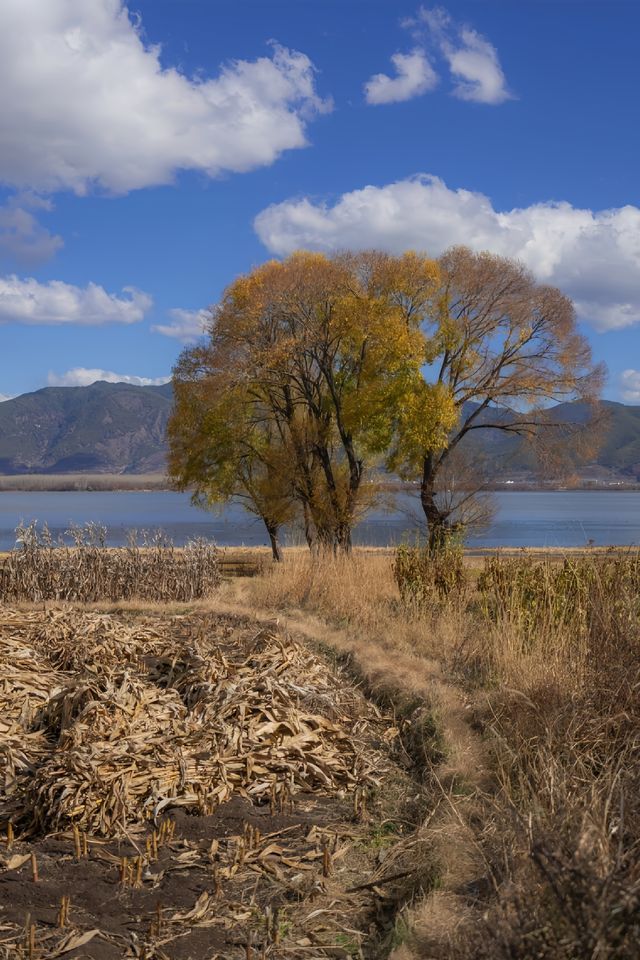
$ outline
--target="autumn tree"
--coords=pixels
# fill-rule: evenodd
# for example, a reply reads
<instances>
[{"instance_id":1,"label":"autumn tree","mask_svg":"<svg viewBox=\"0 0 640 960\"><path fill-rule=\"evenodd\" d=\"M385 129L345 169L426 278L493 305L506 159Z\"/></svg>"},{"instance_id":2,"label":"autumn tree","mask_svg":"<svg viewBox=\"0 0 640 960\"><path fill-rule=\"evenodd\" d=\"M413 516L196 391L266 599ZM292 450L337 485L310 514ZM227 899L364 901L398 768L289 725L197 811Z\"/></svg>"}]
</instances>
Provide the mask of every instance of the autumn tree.
<instances>
[{"instance_id":1,"label":"autumn tree","mask_svg":"<svg viewBox=\"0 0 640 960\"><path fill-rule=\"evenodd\" d=\"M459 547L468 533L480 531L488 527L495 517L497 504L492 488L495 477L495 463L478 444L473 446L463 443L456 447L444 461L436 478L436 498L446 536L432 542L432 549L436 544ZM401 506L402 511L421 536L425 535L428 543L430 531L421 502L412 498Z\"/></svg>"},{"instance_id":2,"label":"autumn tree","mask_svg":"<svg viewBox=\"0 0 640 960\"><path fill-rule=\"evenodd\" d=\"M558 423L550 406L557 401L584 400L591 404L598 397L604 370L593 365L589 345L577 330L573 303L556 288L539 284L520 263L487 253L476 254L465 247L453 248L440 258L441 287L432 312L422 326L428 343L428 364L425 375L435 390L444 391L455 407L456 421L443 444L419 446L411 435L400 430L391 461L403 475L420 478L420 501L428 524L430 545L434 550L444 543L456 521L444 495L443 479L453 455L479 431L494 430L524 438L551 451L588 434L584 424Z\"/></svg>"},{"instance_id":3,"label":"autumn tree","mask_svg":"<svg viewBox=\"0 0 640 960\"><path fill-rule=\"evenodd\" d=\"M213 353L206 348L196 347L183 353L174 371L174 410L168 426L169 448L169 472L177 489L191 489L194 502L206 507L232 500L240 502L263 521L270 541L274 561L282 560L280 532L283 525L294 519L296 511L289 456L269 418L262 416L248 395L244 384L226 367L215 366Z\"/></svg>"},{"instance_id":4,"label":"autumn tree","mask_svg":"<svg viewBox=\"0 0 640 960\"><path fill-rule=\"evenodd\" d=\"M170 426L171 472L178 484L194 485L211 499L242 494L254 499L254 488L248 480L248 464L261 475L260 490L281 507L280 518L296 507L301 513L309 546L349 551L353 524L363 503L363 482L368 464L385 457L400 431L404 450L432 448L442 444L456 417L446 389L426 382L421 371L429 357L423 327L432 312L441 277L434 261L410 253L397 258L374 252L329 256L300 252L282 262L271 261L233 282L211 313L209 342L184 352L173 375L177 401ZM264 508L253 500L255 510L266 520Z\"/></svg>"}]
</instances>

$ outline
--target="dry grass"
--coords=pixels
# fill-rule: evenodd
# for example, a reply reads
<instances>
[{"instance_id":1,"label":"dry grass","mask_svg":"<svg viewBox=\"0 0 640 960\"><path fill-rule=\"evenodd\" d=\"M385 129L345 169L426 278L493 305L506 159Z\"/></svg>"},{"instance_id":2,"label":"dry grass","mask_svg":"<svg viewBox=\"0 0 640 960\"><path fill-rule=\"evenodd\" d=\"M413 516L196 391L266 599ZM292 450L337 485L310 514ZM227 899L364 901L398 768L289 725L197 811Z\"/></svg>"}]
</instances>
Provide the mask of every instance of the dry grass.
<instances>
[{"instance_id":1,"label":"dry grass","mask_svg":"<svg viewBox=\"0 0 640 960\"><path fill-rule=\"evenodd\" d=\"M303 552L292 554L285 564L271 567L264 575L245 584L246 596L258 606L281 612L303 611L314 614L335 627L348 629L352 640L361 639L364 644L376 643L386 648L395 656L400 651L412 656L442 659L463 628L456 605L450 602L427 611L419 602L401 602L394 574L394 558L392 554L356 550L352 558L332 557L316 561ZM436 621L440 629L437 634L432 630Z\"/></svg>"},{"instance_id":2,"label":"dry grass","mask_svg":"<svg viewBox=\"0 0 640 960\"><path fill-rule=\"evenodd\" d=\"M341 649L350 647L360 674L402 697L403 684L424 693L434 705L446 760L434 769L436 800L440 791L450 815L431 820L443 859L441 884L413 917L413 952L406 944L398 956L470 958L636 958L640 934L640 563L639 554L620 552L589 557L488 559L480 572L466 570L464 589L407 591L401 604L390 558L356 554L352 561L330 559L315 563L300 557L247 586L253 602L301 618L312 613L343 633L332 641ZM464 870L452 865L467 858Z\"/></svg>"},{"instance_id":3,"label":"dry grass","mask_svg":"<svg viewBox=\"0 0 640 960\"><path fill-rule=\"evenodd\" d=\"M133 491L170 490L170 485L166 475L158 473L151 474L32 474L0 475L0 492L11 491L39 492L94 491Z\"/></svg>"},{"instance_id":4,"label":"dry grass","mask_svg":"<svg viewBox=\"0 0 640 960\"><path fill-rule=\"evenodd\" d=\"M370 555L355 552L352 560L337 556L314 561L307 551L297 551L290 554L282 566L274 565L265 576L252 582L251 596L262 606L270 606L275 609L298 608L325 615L336 623L369 623L393 604L397 596L388 556Z\"/></svg>"},{"instance_id":5,"label":"dry grass","mask_svg":"<svg viewBox=\"0 0 640 960\"><path fill-rule=\"evenodd\" d=\"M499 793L488 806L491 817L480 837L498 889L481 940L463 955L520 958L635 957L640 936L640 775L637 760L640 743L640 557L632 553L566 561L562 564L489 561L483 578L479 617L488 623L483 645L467 663L475 680L491 688L479 717L493 738Z\"/></svg>"}]
</instances>

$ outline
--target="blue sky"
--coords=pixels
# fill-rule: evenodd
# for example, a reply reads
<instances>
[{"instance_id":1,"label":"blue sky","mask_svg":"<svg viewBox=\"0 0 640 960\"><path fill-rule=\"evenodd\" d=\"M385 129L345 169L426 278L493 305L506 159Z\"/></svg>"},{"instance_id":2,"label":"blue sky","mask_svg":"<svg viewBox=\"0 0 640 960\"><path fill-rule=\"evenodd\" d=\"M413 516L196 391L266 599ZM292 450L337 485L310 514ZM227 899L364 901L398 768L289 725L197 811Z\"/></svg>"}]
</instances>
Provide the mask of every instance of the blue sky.
<instances>
[{"instance_id":1,"label":"blue sky","mask_svg":"<svg viewBox=\"0 0 640 960\"><path fill-rule=\"evenodd\" d=\"M453 242L521 258L542 281L557 284L572 297L596 357L609 365L608 397L640 404L640 125L638 121L640 4L634 0L451 0L444 6L389 0L140 0L127 6L117 0L2 0L0 21L0 395L9 396L51 384L78 384L101 378L166 379L182 346L198 330L199 314L240 271L301 246L329 250L336 247L418 248L436 256Z\"/></svg>"}]
</instances>

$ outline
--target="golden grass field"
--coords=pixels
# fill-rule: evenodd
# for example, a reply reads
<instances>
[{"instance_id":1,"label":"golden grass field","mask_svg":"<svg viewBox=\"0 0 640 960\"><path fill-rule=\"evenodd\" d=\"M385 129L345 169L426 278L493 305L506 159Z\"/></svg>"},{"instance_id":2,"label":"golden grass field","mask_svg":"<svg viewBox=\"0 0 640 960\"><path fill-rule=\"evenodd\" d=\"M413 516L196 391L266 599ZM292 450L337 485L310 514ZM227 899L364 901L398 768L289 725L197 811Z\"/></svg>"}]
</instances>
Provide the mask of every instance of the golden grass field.
<instances>
[{"instance_id":1,"label":"golden grass field","mask_svg":"<svg viewBox=\"0 0 640 960\"><path fill-rule=\"evenodd\" d=\"M311 558L304 550L290 550L283 565L259 563L256 576L227 577L211 594L187 603L136 600L66 604L15 602L1 629L10 671L27 649L41 694L26 694L29 710L15 700L15 682L5 682L6 715L15 716L11 757L7 731L1 734L5 766L4 833L11 819L14 836L0 880L0 932L15 956L56 957L67 939L99 930L67 956L216 957L391 957L395 960L495 958L637 958L640 934L640 557L630 550L467 559L453 571L406 564L401 598L392 552L357 549L351 558ZM224 797L215 793L224 779L219 762L239 728L243 750L281 750L294 723L274 713L259 681L273 669L307 728L329 731L325 723L343 724L321 747L318 779L310 785L259 758L241 771L237 787L231 766ZM41 892L31 875L34 850L45 883L49 872L95 870L112 906L83 902L76 884L76 911L66 925L58 925L64 891L59 883L47 916L35 915ZM254 833L259 817L282 817L270 831L293 828L259 864L265 830ZM238 670L259 697L235 696L224 729L222 704ZM73 749L124 773L125 781L91 777ZM146 801L150 782L163 783L170 800L155 820ZM150 890L144 873L163 874L164 896ZM97 725L86 743L81 731L90 703ZM255 735L261 723L288 723L287 731ZM198 734L188 750L178 731L193 723ZM309 770L317 742L293 760ZM162 852L153 862L153 833L164 829ZM213 673L224 678L216 699L211 690ZM15 855L26 859L14 873L6 866ZM227 559L256 559L256 553L233 552ZM201 749L202 736L215 739L216 750ZM252 637L262 637L263 650L251 654ZM68 791L50 787L70 776ZM80 837L80 857L74 855L74 829ZM33 720L33 695L43 700Z\"/></svg>"}]
</instances>

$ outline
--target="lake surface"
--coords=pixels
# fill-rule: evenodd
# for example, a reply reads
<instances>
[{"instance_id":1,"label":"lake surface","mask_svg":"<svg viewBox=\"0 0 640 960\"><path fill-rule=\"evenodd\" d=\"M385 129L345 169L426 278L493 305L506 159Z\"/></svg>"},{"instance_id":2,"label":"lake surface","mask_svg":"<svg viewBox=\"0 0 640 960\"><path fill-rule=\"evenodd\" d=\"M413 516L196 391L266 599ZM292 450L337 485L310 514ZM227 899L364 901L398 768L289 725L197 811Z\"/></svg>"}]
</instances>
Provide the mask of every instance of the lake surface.
<instances>
[{"instance_id":1,"label":"lake surface","mask_svg":"<svg viewBox=\"0 0 640 960\"><path fill-rule=\"evenodd\" d=\"M266 545L268 541L262 524L237 505L227 506L217 514L204 512L192 506L187 495L173 492L155 491L151 492L0 492L0 549L12 548L15 540L14 531L20 521L46 522L55 537L63 533L73 523L100 522L107 527L109 545L124 545L128 529L149 530L161 528L179 545L196 536L212 538L221 545ZM598 545L640 545L640 491L524 491L502 492L494 493L496 508L495 518L488 528L469 537L469 547L530 546L566 547L586 545L591 539ZM373 511L356 529L354 539L359 544L386 546L415 538L417 527L407 514L417 510L417 502L406 493L398 497L400 508L392 512L380 510ZM301 542L301 535L292 532L290 542Z\"/></svg>"}]
</instances>

